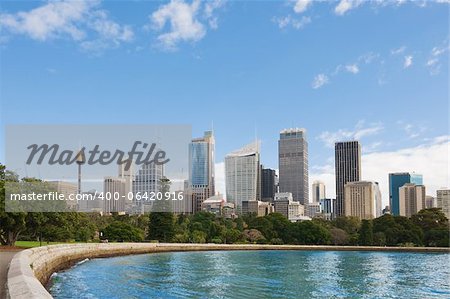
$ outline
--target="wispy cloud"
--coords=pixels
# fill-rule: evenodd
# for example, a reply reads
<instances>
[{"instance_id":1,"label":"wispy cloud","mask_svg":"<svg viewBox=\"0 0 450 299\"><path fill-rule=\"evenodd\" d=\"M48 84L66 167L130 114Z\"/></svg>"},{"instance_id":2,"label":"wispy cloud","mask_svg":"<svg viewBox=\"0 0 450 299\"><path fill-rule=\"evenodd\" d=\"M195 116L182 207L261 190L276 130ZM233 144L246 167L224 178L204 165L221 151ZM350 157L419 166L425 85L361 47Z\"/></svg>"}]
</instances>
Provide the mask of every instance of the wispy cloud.
<instances>
[{"instance_id":1,"label":"wispy cloud","mask_svg":"<svg viewBox=\"0 0 450 299\"><path fill-rule=\"evenodd\" d=\"M86 43L101 43L104 48L117 46L123 42L128 42L133 39L134 34L130 26L120 24L112 20L109 16L108 12L100 8L100 1L87 1L89 0L69 1L51 1L41 6L29 11L21 11L13 14L9 13L4 13L0 14L0 25L4 33L9 34L21 34L42 42L53 39L68 38L80 43L81 46Z\"/></svg>"},{"instance_id":2,"label":"wispy cloud","mask_svg":"<svg viewBox=\"0 0 450 299\"><path fill-rule=\"evenodd\" d=\"M403 66L404 69L409 68L413 63L413 57L412 55L408 55L404 57L404 61Z\"/></svg>"},{"instance_id":3,"label":"wispy cloud","mask_svg":"<svg viewBox=\"0 0 450 299\"><path fill-rule=\"evenodd\" d=\"M437 46L432 48L426 63L426 67L428 68L431 75L436 75L440 73L440 70L442 66L441 61L440 61L442 56L450 50L450 46L447 39L442 44L441 46Z\"/></svg>"},{"instance_id":4,"label":"wispy cloud","mask_svg":"<svg viewBox=\"0 0 450 299\"><path fill-rule=\"evenodd\" d=\"M355 74L359 73L359 68L357 64L353 64L349 65L346 65L345 67L346 71L347 71L351 73Z\"/></svg>"},{"instance_id":5,"label":"wispy cloud","mask_svg":"<svg viewBox=\"0 0 450 299\"><path fill-rule=\"evenodd\" d=\"M313 89L317 89L323 86L324 85L329 83L329 79L327 75L323 74L318 74L314 79L312 83L312 87Z\"/></svg>"},{"instance_id":6,"label":"wispy cloud","mask_svg":"<svg viewBox=\"0 0 450 299\"><path fill-rule=\"evenodd\" d=\"M406 50L406 46L401 46L401 47L394 49L391 50L391 55L396 55L401 54Z\"/></svg>"},{"instance_id":7,"label":"wispy cloud","mask_svg":"<svg viewBox=\"0 0 450 299\"><path fill-rule=\"evenodd\" d=\"M206 35L207 27L204 23L208 24L211 29L218 29L218 20L214 13L218 8L223 6L224 1L213 1L204 3L199 0L195 0L190 4L182 0L171 0L168 4L162 5L149 16L151 24L149 27L157 32L162 32L157 37L158 45L164 49L169 51L176 50L179 42L196 42L202 39Z\"/></svg>"},{"instance_id":8,"label":"wispy cloud","mask_svg":"<svg viewBox=\"0 0 450 299\"><path fill-rule=\"evenodd\" d=\"M302 16L301 18L297 18L293 17L290 15L283 17L274 17L273 16L272 21L276 23L280 29L287 28L285 27L291 26L296 29L301 29L308 24L311 23L311 18L306 16Z\"/></svg>"},{"instance_id":9,"label":"wispy cloud","mask_svg":"<svg viewBox=\"0 0 450 299\"><path fill-rule=\"evenodd\" d=\"M364 2L361 0L341 0L335 8L334 10L337 15L343 15L348 12L348 11L356 8Z\"/></svg>"},{"instance_id":10,"label":"wispy cloud","mask_svg":"<svg viewBox=\"0 0 450 299\"><path fill-rule=\"evenodd\" d=\"M338 141L355 140L359 140L365 137L377 134L383 130L384 126L380 123L373 123L369 125L365 125L365 121L359 121L353 129L340 129L334 132L326 131L322 132L319 136L318 139L322 141L325 145L331 148L334 147L334 143Z\"/></svg>"},{"instance_id":11,"label":"wispy cloud","mask_svg":"<svg viewBox=\"0 0 450 299\"><path fill-rule=\"evenodd\" d=\"M301 13L305 12L312 3L312 0L296 0L295 3L294 7L294 11L297 13Z\"/></svg>"}]
</instances>

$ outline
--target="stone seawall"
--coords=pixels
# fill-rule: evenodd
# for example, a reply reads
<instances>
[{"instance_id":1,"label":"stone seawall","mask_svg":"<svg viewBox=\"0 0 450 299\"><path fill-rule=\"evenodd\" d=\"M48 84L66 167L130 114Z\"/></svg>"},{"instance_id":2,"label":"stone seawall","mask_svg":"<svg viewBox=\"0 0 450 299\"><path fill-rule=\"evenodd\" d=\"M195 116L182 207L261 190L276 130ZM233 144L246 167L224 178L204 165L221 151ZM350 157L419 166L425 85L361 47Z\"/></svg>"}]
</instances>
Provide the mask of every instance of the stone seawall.
<instances>
[{"instance_id":1,"label":"stone seawall","mask_svg":"<svg viewBox=\"0 0 450 299\"><path fill-rule=\"evenodd\" d=\"M87 258L104 257L123 255L172 251L198 251L221 250L308 250L349 251L390 251L413 252L433 252L450 253L450 248L400 247L376 247L354 246L319 246L297 245L263 245L253 244L249 245L217 244L175 244L153 243L81 243L77 244L71 244L53 245L28 249L20 252L14 256L9 266L7 281L7 291L11 299L53 298L44 287L53 273L69 267L76 262Z\"/></svg>"}]
</instances>

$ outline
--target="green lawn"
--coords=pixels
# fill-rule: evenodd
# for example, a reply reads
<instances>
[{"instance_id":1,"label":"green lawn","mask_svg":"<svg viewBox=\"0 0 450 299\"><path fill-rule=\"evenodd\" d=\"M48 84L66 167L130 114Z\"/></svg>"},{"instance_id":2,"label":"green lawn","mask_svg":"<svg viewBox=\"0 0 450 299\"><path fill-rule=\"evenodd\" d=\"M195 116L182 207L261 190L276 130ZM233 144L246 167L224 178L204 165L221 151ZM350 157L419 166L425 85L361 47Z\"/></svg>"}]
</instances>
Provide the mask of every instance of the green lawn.
<instances>
[{"instance_id":1,"label":"green lawn","mask_svg":"<svg viewBox=\"0 0 450 299\"><path fill-rule=\"evenodd\" d=\"M38 241L16 241L15 246L20 247L27 248L38 247L40 246L40 242ZM48 242L42 242L42 246L58 244L62 244L65 242L49 242L49 244L46 243Z\"/></svg>"}]
</instances>

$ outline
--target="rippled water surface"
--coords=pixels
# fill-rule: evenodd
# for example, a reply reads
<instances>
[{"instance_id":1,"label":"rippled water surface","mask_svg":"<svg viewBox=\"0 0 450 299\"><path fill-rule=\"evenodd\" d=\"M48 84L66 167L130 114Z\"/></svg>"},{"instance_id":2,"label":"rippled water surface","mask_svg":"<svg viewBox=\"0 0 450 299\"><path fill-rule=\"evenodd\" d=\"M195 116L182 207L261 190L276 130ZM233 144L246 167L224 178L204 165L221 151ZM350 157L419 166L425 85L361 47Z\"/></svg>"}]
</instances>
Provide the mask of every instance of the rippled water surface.
<instances>
[{"instance_id":1,"label":"rippled water surface","mask_svg":"<svg viewBox=\"0 0 450 299\"><path fill-rule=\"evenodd\" d=\"M56 298L223 298L421 298L450 298L450 254L398 253L378 252L298 251L212 251L210 252L196 252L162 253L128 256L91 260L54 275L51 282L50 292Z\"/></svg>"}]
</instances>

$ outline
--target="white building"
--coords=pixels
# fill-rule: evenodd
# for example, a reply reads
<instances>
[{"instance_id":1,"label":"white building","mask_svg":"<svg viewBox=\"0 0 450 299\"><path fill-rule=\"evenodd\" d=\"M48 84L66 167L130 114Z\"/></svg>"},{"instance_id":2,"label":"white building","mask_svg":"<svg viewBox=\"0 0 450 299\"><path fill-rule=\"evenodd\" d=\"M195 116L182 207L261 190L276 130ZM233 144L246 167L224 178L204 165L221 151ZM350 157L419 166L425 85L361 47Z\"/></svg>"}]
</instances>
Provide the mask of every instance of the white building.
<instances>
[{"instance_id":1,"label":"white building","mask_svg":"<svg viewBox=\"0 0 450 299\"><path fill-rule=\"evenodd\" d=\"M325 185L323 182L319 181L314 181L312 185L312 195L313 203L318 203L322 200L326 198L326 190Z\"/></svg>"},{"instance_id":2,"label":"white building","mask_svg":"<svg viewBox=\"0 0 450 299\"><path fill-rule=\"evenodd\" d=\"M255 142L229 154L225 158L225 168L226 190L226 196L227 202L235 204L236 210L240 214L242 211L242 202L247 201L256 201L260 199L260 190L261 186L260 181L260 162L259 143Z\"/></svg>"},{"instance_id":3,"label":"white building","mask_svg":"<svg viewBox=\"0 0 450 299\"><path fill-rule=\"evenodd\" d=\"M448 219L450 219L450 189L440 189L442 190L437 190L437 207L442 209L443 213L445 214Z\"/></svg>"},{"instance_id":4,"label":"white building","mask_svg":"<svg viewBox=\"0 0 450 299\"><path fill-rule=\"evenodd\" d=\"M378 183L369 181L357 181L353 182L348 182L344 187L344 208L345 216L352 216L357 217L360 219L372 219L381 216L381 193L379 188Z\"/></svg>"},{"instance_id":5,"label":"white building","mask_svg":"<svg viewBox=\"0 0 450 299\"><path fill-rule=\"evenodd\" d=\"M413 183L408 183L403 186L399 188L399 208L400 216L410 217L425 208L425 200L426 194L425 196L426 189L425 191L425 186L421 185L411 184Z\"/></svg>"},{"instance_id":6,"label":"white building","mask_svg":"<svg viewBox=\"0 0 450 299\"><path fill-rule=\"evenodd\" d=\"M164 170L163 165L157 165L154 163L150 163L148 164L144 164L139 170L136 175L133 179L132 187L133 197L133 212L141 214L145 212L151 211L153 201L148 200L152 195L152 194L160 191L161 181L164 175ZM147 196L147 199L143 198Z\"/></svg>"},{"instance_id":7,"label":"white building","mask_svg":"<svg viewBox=\"0 0 450 299\"><path fill-rule=\"evenodd\" d=\"M322 205L319 203L321 202L314 202L310 203L306 203L304 206L305 210L305 216L312 218L319 216L321 216L322 212Z\"/></svg>"}]
</instances>

